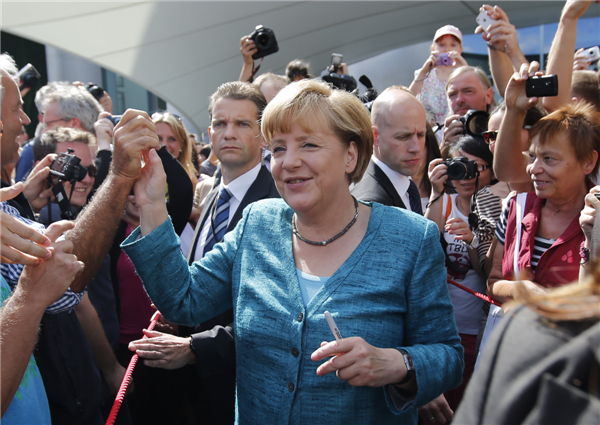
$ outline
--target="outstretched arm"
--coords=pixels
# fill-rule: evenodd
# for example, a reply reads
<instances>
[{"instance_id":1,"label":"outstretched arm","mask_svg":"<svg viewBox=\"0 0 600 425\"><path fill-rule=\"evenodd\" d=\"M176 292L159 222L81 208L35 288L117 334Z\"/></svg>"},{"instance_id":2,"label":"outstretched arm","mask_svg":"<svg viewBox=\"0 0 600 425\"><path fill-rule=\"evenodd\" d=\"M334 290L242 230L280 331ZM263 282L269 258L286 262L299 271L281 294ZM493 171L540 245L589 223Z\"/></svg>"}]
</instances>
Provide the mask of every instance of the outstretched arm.
<instances>
[{"instance_id":1,"label":"outstretched arm","mask_svg":"<svg viewBox=\"0 0 600 425\"><path fill-rule=\"evenodd\" d=\"M128 110L123 116L119 124L114 130L114 153L110 171L105 181L89 204L79 215L74 229L67 234L67 239L71 240L74 246L74 252L86 265L86 270L76 278L70 288L75 292L81 292L97 272L111 244L123 212L127 198L135 181L141 174L141 162L143 154L147 159L149 149L160 149L154 125L145 111Z\"/></svg>"},{"instance_id":2,"label":"outstretched arm","mask_svg":"<svg viewBox=\"0 0 600 425\"><path fill-rule=\"evenodd\" d=\"M558 96L554 97L545 97L543 100L543 107L550 113L558 109L563 105L568 103L572 100L570 94L573 69L574 52L576 44L577 28L577 24L579 19L587 10L593 0L568 0L564 6L559 23L548 57L548 61L547 74L557 74L559 80L558 89L559 87Z\"/></svg>"},{"instance_id":3,"label":"outstretched arm","mask_svg":"<svg viewBox=\"0 0 600 425\"><path fill-rule=\"evenodd\" d=\"M49 260L42 260L38 266L29 266L25 267L15 291L0 312L0 320L2 361L0 364L2 377L1 384L1 398L0 402L2 416L6 412L19 386L30 359L38 334L39 324L47 306L51 304L63 294L77 273L83 269L84 265L71 253L72 245L69 241L54 243L50 248L53 254ZM47 231L47 235L53 242L64 229L72 226L71 222L62 222L60 226L54 226L52 231ZM2 292L9 290L3 279Z\"/></svg>"},{"instance_id":4,"label":"outstretched arm","mask_svg":"<svg viewBox=\"0 0 600 425\"><path fill-rule=\"evenodd\" d=\"M239 81L245 82L249 82L252 75L254 62L252 55L256 53L257 49L254 41L250 39L248 35L246 35L241 38L240 43L240 50L243 57L244 62L240 76Z\"/></svg>"}]
</instances>

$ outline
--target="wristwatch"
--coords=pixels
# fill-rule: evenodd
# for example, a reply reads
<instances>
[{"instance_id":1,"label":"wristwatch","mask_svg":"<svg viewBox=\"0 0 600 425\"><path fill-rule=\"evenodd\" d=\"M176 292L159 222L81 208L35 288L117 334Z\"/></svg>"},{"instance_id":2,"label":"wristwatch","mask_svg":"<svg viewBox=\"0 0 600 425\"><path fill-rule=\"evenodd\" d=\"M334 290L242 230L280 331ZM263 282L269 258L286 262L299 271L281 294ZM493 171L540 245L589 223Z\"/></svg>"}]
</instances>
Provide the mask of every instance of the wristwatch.
<instances>
[{"instance_id":1,"label":"wristwatch","mask_svg":"<svg viewBox=\"0 0 600 425\"><path fill-rule=\"evenodd\" d=\"M474 236L470 244L467 244L467 247L471 249L477 249L479 246L480 245L479 236L477 233L474 233Z\"/></svg>"},{"instance_id":2,"label":"wristwatch","mask_svg":"<svg viewBox=\"0 0 600 425\"><path fill-rule=\"evenodd\" d=\"M404 378L399 382L394 385L403 385L409 382L415 374L415 371L412 357L406 350L402 349L398 349L398 351L402 354L405 365L407 369L407 372Z\"/></svg>"}]
</instances>

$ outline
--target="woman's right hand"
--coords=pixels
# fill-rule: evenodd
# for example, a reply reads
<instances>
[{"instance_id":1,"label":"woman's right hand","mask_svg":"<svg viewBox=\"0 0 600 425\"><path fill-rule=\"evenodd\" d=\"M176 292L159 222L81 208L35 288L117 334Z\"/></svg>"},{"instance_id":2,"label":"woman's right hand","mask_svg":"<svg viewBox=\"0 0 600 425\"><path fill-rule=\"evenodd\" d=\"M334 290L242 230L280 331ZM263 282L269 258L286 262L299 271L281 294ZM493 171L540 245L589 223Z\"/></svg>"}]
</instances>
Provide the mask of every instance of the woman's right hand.
<instances>
[{"instance_id":1,"label":"woman's right hand","mask_svg":"<svg viewBox=\"0 0 600 425\"><path fill-rule=\"evenodd\" d=\"M596 214L600 206L600 200L596 197L595 193L600 193L600 185L592 188L585 198L585 206L581 212L579 222L586 239L589 242L591 242L593 232L593 228L595 221Z\"/></svg>"},{"instance_id":2,"label":"woman's right hand","mask_svg":"<svg viewBox=\"0 0 600 425\"><path fill-rule=\"evenodd\" d=\"M505 96L505 101L507 109L516 110L524 113L530 108L534 106L538 103L538 97L532 97L530 98L526 96L526 81L531 77L537 75L543 75L542 71L538 73L539 65L538 61L532 61L531 64L522 64L519 72L514 73L507 85Z\"/></svg>"},{"instance_id":3,"label":"woman's right hand","mask_svg":"<svg viewBox=\"0 0 600 425\"><path fill-rule=\"evenodd\" d=\"M432 197L438 197L443 193L444 189L444 185L448 178L447 173L447 165L442 164L443 159L437 158L430 162L428 169L428 174L432 187Z\"/></svg>"}]
</instances>

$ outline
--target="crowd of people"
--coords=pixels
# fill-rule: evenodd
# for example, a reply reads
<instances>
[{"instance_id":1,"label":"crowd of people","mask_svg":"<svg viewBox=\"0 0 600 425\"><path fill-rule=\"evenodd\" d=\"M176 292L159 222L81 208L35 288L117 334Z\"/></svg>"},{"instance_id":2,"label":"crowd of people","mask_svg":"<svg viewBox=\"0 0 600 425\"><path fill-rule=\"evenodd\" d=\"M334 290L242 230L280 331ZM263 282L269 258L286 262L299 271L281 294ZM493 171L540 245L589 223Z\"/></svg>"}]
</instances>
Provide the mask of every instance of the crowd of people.
<instances>
[{"instance_id":1,"label":"crowd of people","mask_svg":"<svg viewBox=\"0 0 600 425\"><path fill-rule=\"evenodd\" d=\"M128 110L117 118L108 92L97 100L82 83L51 82L34 93L40 122L31 141L23 133L30 120L23 111L16 64L7 53L0 57L2 187L0 191L1 239L1 411L3 423L105 424L132 355L140 357L115 424L390 423L414 424L477 423L600 423L599 392L600 282L594 221L600 205L600 81L575 46L577 23L593 1L567 1L563 9L544 72L521 53L514 26L500 6L481 6L493 23L476 29L488 44L491 77L463 59L462 32L449 24L434 32L431 53L410 84L387 87L368 107L355 95L312 76L305 60L293 59L283 77L269 72L257 76L255 43L248 35L239 40L243 64L239 81L221 83L208 100L210 145L203 145L173 112ZM546 73L558 76L557 96L527 97L527 82ZM151 319L160 316L155 330L147 330ZM341 63L335 72L347 75L349 67Z\"/></svg>"}]
</instances>

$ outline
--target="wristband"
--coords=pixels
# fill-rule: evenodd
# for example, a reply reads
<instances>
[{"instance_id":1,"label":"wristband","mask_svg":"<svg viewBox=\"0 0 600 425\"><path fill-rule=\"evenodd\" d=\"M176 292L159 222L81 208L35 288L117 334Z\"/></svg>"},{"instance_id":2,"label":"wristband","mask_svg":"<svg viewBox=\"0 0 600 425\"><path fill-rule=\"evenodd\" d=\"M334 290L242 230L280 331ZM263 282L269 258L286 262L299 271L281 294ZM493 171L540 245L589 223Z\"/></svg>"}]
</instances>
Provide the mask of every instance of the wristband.
<instances>
[{"instance_id":1,"label":"wristband","mask_svg":"<svg viewBox=\"0 0 600 425\"><path fill-rule=\"evenodd\" d=\"M589 260L590 254L590 250L587 248L581 245L579 253L581 259L580 264L581 265L585 265Z\"/></svg>"}]
</instances>

